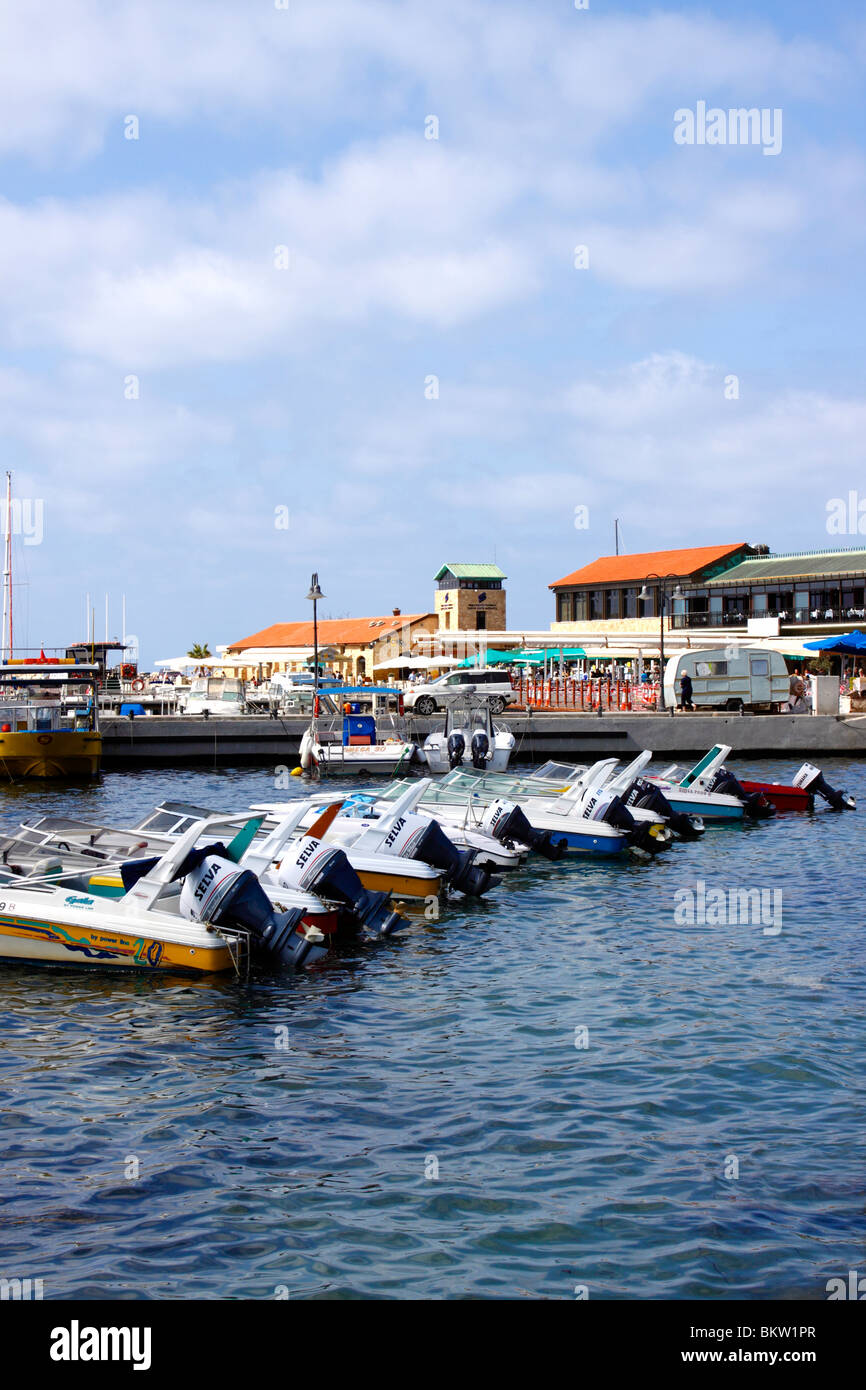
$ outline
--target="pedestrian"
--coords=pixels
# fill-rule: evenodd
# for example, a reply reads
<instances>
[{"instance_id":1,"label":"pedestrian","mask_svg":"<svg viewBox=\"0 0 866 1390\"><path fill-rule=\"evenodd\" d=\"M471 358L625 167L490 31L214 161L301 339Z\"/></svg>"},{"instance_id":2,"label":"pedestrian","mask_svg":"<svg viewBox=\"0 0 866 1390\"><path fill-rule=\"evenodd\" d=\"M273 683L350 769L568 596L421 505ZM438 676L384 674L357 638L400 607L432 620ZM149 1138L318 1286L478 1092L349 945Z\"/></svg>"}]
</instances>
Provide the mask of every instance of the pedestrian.
<instances>
[{"instance_id":1,"label":"pedestrian","mask_svg":"<svg viewBox=\"0 0 866 1390\"><path fill-rule=\"evenodd\" d=\"M692 700L693 688L691 679L687 672L684 672L680 679L681 701L681 708L693 711L694 707Z\"/></svg>"}]
</instances>

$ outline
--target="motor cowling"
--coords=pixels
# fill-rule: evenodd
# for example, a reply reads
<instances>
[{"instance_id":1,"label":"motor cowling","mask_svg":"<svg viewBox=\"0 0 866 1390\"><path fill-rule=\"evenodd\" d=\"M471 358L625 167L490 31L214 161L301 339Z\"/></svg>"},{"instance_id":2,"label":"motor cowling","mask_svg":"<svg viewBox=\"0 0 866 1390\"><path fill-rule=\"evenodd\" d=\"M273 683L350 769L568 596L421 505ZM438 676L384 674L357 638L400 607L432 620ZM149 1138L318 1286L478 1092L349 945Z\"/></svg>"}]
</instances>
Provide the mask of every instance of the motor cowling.
<instances>
[{"instance_id":1,"label":"motor cowling","mask_svg":"<svg viewBox=\"0 0 866 1390\"><path fill-rule=\"evenodd\" d=\"M818 794L835 810L850 809L856 809L856 802L854 797L843 791L836 790L829 786L820 769L806 762L799 770L793 779L793 785L813 795Z\"/></svg>"},{"instance_id":2,"label":"motor cowling","mask_svg":"<svg viewBox=\"0 0 866 1390\"><path fill-rule=\"evenodd\" d=\"M775 815L775 808L762 792L747 793L736 777L723 766L716 772L707 785L707 791L735 797L743 803L746 814L753 819L765 819Z\"/></svg>"},{"instance_id":3,"label":"motor cowling","mask_svg":"<svg viewBox=\"0 0 866 1390\"><path fill-rule=\"evenodd\" d=\"M359 923L372 933L382 936L391 935L406 923L403 916L390 908L389 894L382 892L373 892L365 889L344 851L338 847L325 845L315 837L305 836L299 846L292 847L284 856L276 875L278 883L284 887L299 888L323 898L343 903Z\"/></svg>"},{"instance_id":4,"label":"motor cowling","mask_svg":"<svg viewBox=\"0 0 866 1390\"><path fill-rule=\"evenodd\" d=\"M444 832L438 821L429 817L409 813L398 817L382 844L382 852L423 862L443 871L449 887L472 897L481 896L500 881L486 869L474 864L476 850L459 850Z\"/></svg>"},{"instance_id":5,"label":"motor cowling","mask_svg":"<svg viewBox=\"0 0 866 1390\"><path fill-rule=\"evenodd\" d=\"M698 839L705 829L702 818L676 811L659 787L641 778L637 778L628 790L624 798L625 804L636 809L647 809L667 820L672 830L684 840Z\"/></svg>"},{"instance_id":6,"label":"motor cowling","mask_svg":"<svg viewBox=\"0 0 866 1390\"><path fill-rule=\"evenodd\" d=\"M465 739L463 733L456 731L450 734L448 738L447 745L449 764L450 769L452 770L461 765L465 754Z\"/></svg>"},{"instance_id":7,"label":"motor cowling","mask_svg":"<svg viewBox=\"0 0 866 1390\"><path fill-rule=\"evenodd\" d=\"M486 766L490 748L490 742L487 733L481 730L476 730L472 735L470 747L472 766L477 770L483 770Z\"/></svg>"},{"instance_id":8,"label":"motor cowling","mask_svg":"<svg viewBox=\"0 0 866 1390\"><path fill-rule=\"evenodd\" d=\"M583 818L602 821L626 833L630 843L635 849L647 853L655 853L669 844L671 837L670 832L662 825L647 821L636 821L620 796L602 787L588 790L581 802Z\"/></svg>"},{"instance_id":9,"label":"motor cowling","mask_svg":"<svg viewBox=\"0 0 866 1390\"><path fill-rule=\"evenodd\" d=\"M188 920L201 922L218 929L240 929L249 932L252 945L256 953L284 966L297 967L324 941L323 934L315 928L298 931L304 914L301 908L276 912L253 872L239 868L237 864L210 847L190 857L203 856L186 871L180 897L180 914Z\"/></svg>"},{"instance_id":10,"label":"motor cowling","mask_svg":"<svg viewBox=\"0 0 866 1390\"><path fill-rule=\"evenodd\" d=\"M481 823L481 829L502 843L515 842L526 846L551 861L559 860L566 851L568 842L565 837L554 838L553 832L539 830L532 826L522 809L514 803L498 799L487 808Z\"/></svg>"}]
</instances>

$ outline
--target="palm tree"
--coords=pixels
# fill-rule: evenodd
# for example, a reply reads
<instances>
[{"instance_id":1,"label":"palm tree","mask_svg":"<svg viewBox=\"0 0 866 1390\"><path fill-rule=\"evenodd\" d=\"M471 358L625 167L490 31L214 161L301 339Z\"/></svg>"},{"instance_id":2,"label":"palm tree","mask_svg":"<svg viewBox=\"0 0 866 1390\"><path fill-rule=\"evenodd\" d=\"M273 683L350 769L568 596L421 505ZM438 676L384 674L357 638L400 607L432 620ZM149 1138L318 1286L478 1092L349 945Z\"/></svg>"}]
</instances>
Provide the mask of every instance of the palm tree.
<instances>
[{"instance_id":1,"label":"palm tree","mask_svg":"<svg viewBox=\"0 0 866 1390\"><path fill-rule=\"evenodd\" d=\"M202 644L195 642L187 653L190 658L197 661L202 661L211 657L211 653L208 645L206 642ZM207 674L204 668L200 667L196 669L196 675Z\"/></svg>"}]
</instances>

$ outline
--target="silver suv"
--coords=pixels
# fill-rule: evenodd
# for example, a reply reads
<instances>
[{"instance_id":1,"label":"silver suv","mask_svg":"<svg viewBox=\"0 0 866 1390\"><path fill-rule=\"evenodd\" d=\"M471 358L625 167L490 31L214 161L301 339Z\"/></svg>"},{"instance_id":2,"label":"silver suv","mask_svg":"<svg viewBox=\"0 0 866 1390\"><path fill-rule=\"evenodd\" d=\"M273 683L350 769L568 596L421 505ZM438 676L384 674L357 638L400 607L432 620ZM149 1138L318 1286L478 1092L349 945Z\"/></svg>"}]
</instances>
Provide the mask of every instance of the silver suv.
<instances>
[{"instance_id":1,"label":"silver suv","mask_svg":"<svg viewBox=\"0 0 866 1390\"><path fill-rule=\"evenodd\" d=\"M506 673L492 669L468 670L449 673L432 682L409 687L404 696L404 706L422 716L432 714L456 697L475 694L487 701L493 714L499 714L515 698L510 679Z\"/></svg>"}]
</instances>

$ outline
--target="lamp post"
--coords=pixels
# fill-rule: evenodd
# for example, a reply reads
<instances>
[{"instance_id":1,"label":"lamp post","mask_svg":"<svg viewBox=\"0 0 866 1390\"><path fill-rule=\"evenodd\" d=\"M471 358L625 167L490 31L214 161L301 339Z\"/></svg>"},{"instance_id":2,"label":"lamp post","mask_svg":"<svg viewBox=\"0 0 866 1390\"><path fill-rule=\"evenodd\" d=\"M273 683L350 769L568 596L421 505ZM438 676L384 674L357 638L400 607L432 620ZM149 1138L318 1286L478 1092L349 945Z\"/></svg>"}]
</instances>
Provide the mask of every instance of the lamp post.
<instances>
[{"instance_id":1,"label":"lamp post","mask_svg":"<svg viewBox=\"0 0 866 1390\"><path fill-rule=\"evenodd\" d=\"M664 688L664 619L665 609L668 601L667 584L669 580L677 581L670 597L675 598L683 598L683 591L676 574L670 573L663 576L653 572L645 576L646 580L654 579L658 581L660 616L660 708L665 711L666 707ZM647 601L651 595L645 582L638 596L640 601Z\"/></svg>"},{"instance_id":2,"label":"lamp post","mask_svg":"<svg viewBox=\"0 0 866 1390\"><path fill-rule=\"evenodd\" d=\"M312 574L311 586L306 598L313 603L314 653L314 701L313 708L315 713L316 702L318 697L319 673L317 626L317 601L326 597L320 589L317 572Z\"/></svg>"}]
</instances>

